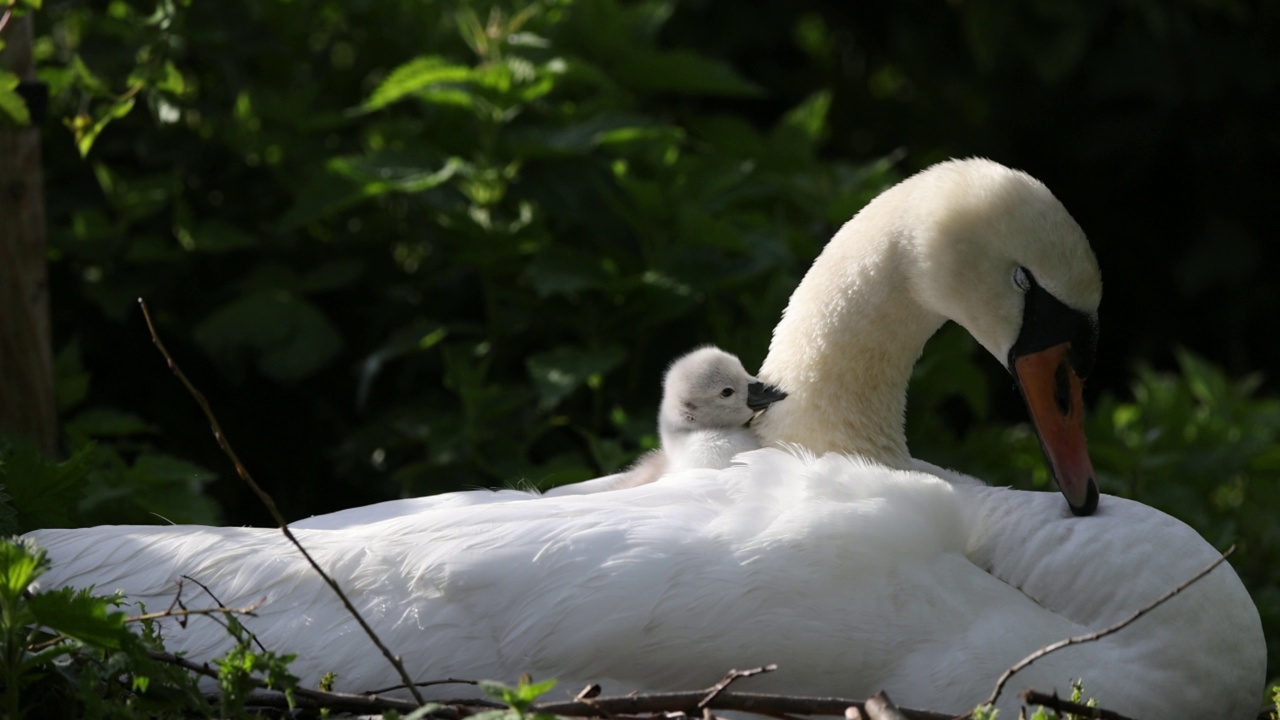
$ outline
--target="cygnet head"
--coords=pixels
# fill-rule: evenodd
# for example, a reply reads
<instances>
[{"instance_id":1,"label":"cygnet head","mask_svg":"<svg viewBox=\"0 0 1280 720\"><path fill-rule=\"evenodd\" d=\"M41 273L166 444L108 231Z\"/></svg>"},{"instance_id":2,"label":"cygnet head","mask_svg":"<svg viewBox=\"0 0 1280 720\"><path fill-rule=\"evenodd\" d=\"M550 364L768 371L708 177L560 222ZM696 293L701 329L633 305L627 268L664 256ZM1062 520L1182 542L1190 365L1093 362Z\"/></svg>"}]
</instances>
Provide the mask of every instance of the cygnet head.
<instances>
[{"instance_id":1,"label":"cygnet head","mask_svg":"<svg viewBox=\"0 0 1280 720\"><path fill-rule=\"evenodd\" d=\"M660 414L660 425L664 433L724 428L736 428L744 425L760 410L785 397L785 393L758 381L746 371L737 357L718 348L709 346L697 349L676 360L669 368L664 381L664 391Z\"/></svg>"}]
</instances>

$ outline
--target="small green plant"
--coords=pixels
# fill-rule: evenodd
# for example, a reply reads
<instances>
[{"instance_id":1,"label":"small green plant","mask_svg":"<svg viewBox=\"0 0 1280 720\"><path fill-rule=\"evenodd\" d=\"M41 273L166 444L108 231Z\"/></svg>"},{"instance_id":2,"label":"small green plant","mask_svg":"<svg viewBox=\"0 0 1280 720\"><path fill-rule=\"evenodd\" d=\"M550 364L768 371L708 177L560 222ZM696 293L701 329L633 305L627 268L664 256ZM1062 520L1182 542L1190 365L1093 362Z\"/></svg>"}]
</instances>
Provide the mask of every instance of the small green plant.
<instances>
[{"instance_id":1,"label":"small green plant","mask_svg":"<svg viewBox=\"0 0 1280 720\"><path fill-rule=\"evenodd\" d=\"M223 717L236 717L242 714L249 695L257 686L260 675L265 681L268 688L282 691L291 710L295 704L294 690L299 679L288 671L288 666L297 656L293 654L280 654L264 649L255 652L252 647L253 637L233 615L227 613L224 617L228 633L237 640L236 646L225 656L214 661L218 671L218 685L221 692L220 711Z\"/></svg>"},{"instance_id":2,"label":"small green plant","mask_svg":"<svg viewBox=\"0 0 1280 720\"><path fill-rule=\"evenodd\" d=\"M332 691L337 678L337 674L333 672L326 672L321 678L318 684L319 689L326 692ZM327 718L331 715L329 708L322 708L320 711L320 718Z\"/></svg>"},{"instance_id":3,"label":"small green plant","mask_svg":"<svg viewBox=\"0 0 1280 720\"><path fill-rule=\"evenodd\" d=\"M137 639L125 627L125 614L111 610L111 601L67 588L44 592L27 592L32 585L49 566L45 551L23 537L0 541L0 650L0 678L4 685L0 703L6 717L15 719L23 717L29 711L29 698L24 698L24 690L47 679L54 660L74 653L86 646L108 651L122 650Z\"/></svg>"},{"instance_id":4,"label":"small green plant","mask_svg":"<svg viewBox=\"0 0 1280 720\"><path fill-rule=\"evenodd\" d=\"M120 597L97 597L84 590L65 588L42 591L34 584L50 565L45 551L28 538L0 539L0 716L15 719L56 714L100 718L155 718L214 714L192 674L174 664L163 648L160 627L154 619L167 613L146 613L130 618L120 609ZM219 717L241 717L250 693L262 685L282 692L292 707L297 679L287 669L294 657L253 646L255 640L233 614L224 612L220 619L237 645L225 656L212 661L218 672Z\"/></svg>"},{"instance_id":5,"label":"small green plant","mask_svg":"<svg viewBox=\"0 0 1280 720\"><path fill-rule=\"evenodd\" d=\"M991 705L981 705L974 708L971 714L972 720L997 720L999 713L998 709Z\"/></svg>"},{"instance_id":6,"label":"small green plant","mask_svg":"<svg viewBox=\"0 0 1280 720\"><path fill-rule=\"evenodd\" d=\"M556 685L556 680L548 680L534 683L528 675L523 675L514 687L495 681L480 681L479 685L482 691L491 698L508 706L508 710L495 710L476 715L477 720L553 720L554 716L540 713L530 713L531 706L544 694Z\"/></svg>"}]
</instances>

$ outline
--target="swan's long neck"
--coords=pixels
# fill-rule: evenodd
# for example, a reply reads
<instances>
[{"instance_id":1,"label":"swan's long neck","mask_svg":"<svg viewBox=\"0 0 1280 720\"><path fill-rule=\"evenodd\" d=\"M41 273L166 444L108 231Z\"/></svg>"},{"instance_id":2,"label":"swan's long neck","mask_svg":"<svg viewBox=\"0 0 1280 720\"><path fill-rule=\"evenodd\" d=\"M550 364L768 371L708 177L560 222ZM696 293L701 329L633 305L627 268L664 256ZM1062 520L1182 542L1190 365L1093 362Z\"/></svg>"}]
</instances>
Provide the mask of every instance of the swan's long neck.
<instances>
[{"instance_id":1,"label":"swan's long neck","mask_svg":"<svg viewBox=\"0 0 1280 720\"><path fill-rule=\"evenodd\" d=\"M765 382L781 387L789 396L771 407L753 426L763 446L784 442L799 444L818 454L833 451L856 453L893 467L908 467L910 459L903 429L907 382L926 341L946 319L924 308L911 293L906 269L912 260L901 237L902 230L887 226L885 212L868 212L870 205L837 233L797 288L773 336L769 353L758 376Z\"/></svg>"}]
</instances>

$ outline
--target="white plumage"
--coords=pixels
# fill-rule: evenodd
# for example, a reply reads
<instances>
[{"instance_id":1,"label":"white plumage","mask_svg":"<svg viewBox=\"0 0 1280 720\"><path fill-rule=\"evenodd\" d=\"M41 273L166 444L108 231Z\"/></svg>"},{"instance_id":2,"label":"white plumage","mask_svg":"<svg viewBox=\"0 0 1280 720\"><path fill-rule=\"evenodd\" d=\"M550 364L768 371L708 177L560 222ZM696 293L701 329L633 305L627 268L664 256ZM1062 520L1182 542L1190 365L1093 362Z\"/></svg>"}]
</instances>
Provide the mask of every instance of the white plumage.
<instances>
[{"instance_id":1,"label":"white plumage","mask_svg":"<svg viewBox=\"0 0 1280 720\"><path fill-rule=\"evenodd\" d=\"M624 489L650 483L667 473L696 468L726 469L735 455L761 447L747 423L758 413L786 395L758 381L745 370L737 357L714 346L705 346L685 354L672 363L665 375L658 422L661 448L645 454L629 470L606 478L552 489L546 495L557 496Z\"/></svg>"},{"instance_id":2,"label":"white plumage","mask_svg":"<svg viewBox=\"0 0 1280 720\"><path fill-rule=\"evenodd\" d=\"M1182 522L1138 503L1105 496L1091 517L1072 517L1061 495L989 488L909 458L900 426L906 377L925 340L947 316L960 322L1018 378L1038 426L1057 421L1044 443L1056 473L1076 473L1083 466L1058 451L1078 417L1078 367L1089 339L1063 340L1026 325L1095 318L1101 282L1083 234L1042 184L993 163L974 160L938 165L881 195L838 234L795 292L760 376L791 395L764 415L761 436L833 453L818 457L774 447L747 453L726 470L686 470L637 488L565 497L481 491L370 506L294 524L300 539L341 584L416 679L558 677L570 693L586 682L601 682L608 693L707 686L730 668L777 662L779 671L741 682L742 689L862 696L884 688L902 705L962 713L984 698L1004 668L1044 643L1113 623L1185 580L1218 553ZM191 574L231 605L268 600L248 624L272 649L300 653L294 668L313 684L324 671L337 671L339 690L367 690L399 682L331 594L275 530L178 526L41 530L31 535L51 552L50 584L118 589L155 607L167 604L180 574ZM1266 651L1257 611L1234 571L1226 565L1119 634L1048 656L1013 679L1002 706L1024 687L1065 692L1074 677L1106 707L1139 717L1253 717L1261 697ZM187 629L166 628L173 648L203 660L227 645L214 623L194 618ZM1050 358L1059 370L1045 375L1017 364L1025 357ZM1037 404L1043 376L1056 383L1057 406ZM1030 287L1052 303L1033 313ZM1081 499L1063 486L1077 513L1092 510Z\"/></svg>"}]
</instances>

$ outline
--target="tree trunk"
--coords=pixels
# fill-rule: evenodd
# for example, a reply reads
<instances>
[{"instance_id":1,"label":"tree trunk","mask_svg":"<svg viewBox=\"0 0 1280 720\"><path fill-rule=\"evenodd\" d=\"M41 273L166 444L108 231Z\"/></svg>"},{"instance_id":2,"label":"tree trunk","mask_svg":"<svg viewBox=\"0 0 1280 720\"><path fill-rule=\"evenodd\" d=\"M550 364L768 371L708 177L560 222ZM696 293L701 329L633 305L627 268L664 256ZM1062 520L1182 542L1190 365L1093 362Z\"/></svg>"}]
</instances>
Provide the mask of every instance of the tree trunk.
<instances>
[{"instance_id":1,"label":"tree trunk","mask_svg":"<svg viewBox=\"0 0 1280 720\"><path fill-rule=\"evenodd\" d=\"M39 128L34 118L31 125L21 127L0 125L0 431L25 438L50 455L56 450L57 434L52 365L52 345L46 265L46 245ZM33 34L31 14L10 18L2 37L6 45L0 53L0 67L17 74L25 83L36 80L31 52Z\"/></svg>"}]
</instances>

